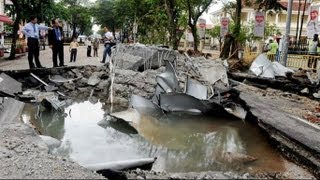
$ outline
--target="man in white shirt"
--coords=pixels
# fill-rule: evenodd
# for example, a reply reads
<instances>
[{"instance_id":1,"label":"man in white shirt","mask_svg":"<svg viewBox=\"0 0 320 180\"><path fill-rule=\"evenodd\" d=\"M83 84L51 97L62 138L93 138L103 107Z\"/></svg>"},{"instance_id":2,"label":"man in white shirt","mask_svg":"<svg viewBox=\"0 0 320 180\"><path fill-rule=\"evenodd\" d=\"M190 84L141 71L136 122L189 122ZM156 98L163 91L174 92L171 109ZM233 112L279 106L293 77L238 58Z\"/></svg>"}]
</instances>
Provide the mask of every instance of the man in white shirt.
<instances>
[{"instance_id":1,"label":"man in white shirt","mask_svg":"<svg viewBox=\"0 0 320 180\"><path fill-rule=\"evenodd\" d=\"M37 24L37 20L38 21L36 16L31 16L30 18L30 22L25 25L22 30L22 33L26 36L27 40L28 52L28 60L30 69L33 68L37 67L38 68L43 68L39 60L39 39L40 35L39 34L39 30L47 30L52 28L46 26L40 25ZM33 60L33 56L35 60L35 64L34 66Z\"/></svg>"},{"instance_id":2,"label":"man in white shirt","mask_svg":"<svg viewBox=\"0 0 320 180\"><path fill-rule=\"evenodd\" d=\"M91 55L92 45L91 38L87 38L85 42L85 46L87 46L87 57L93 57Z\"/></svg>"},{"instance_id":3,"label":"man in white shirt","mask_svg":"<svg viewBox=\"0 0 320 180\"><path fill-rule=\"evenodd\" d=\"M112 33L109 31L107 27L104 28L106 33L105 32L104 43L105 48L103 54L103 61L102 59L101 63L105 63L106 59L106 57L108 54L110 58L111 54L111 47L116 44L114 42L114 37Z\"/></svg>"}]
</instances>

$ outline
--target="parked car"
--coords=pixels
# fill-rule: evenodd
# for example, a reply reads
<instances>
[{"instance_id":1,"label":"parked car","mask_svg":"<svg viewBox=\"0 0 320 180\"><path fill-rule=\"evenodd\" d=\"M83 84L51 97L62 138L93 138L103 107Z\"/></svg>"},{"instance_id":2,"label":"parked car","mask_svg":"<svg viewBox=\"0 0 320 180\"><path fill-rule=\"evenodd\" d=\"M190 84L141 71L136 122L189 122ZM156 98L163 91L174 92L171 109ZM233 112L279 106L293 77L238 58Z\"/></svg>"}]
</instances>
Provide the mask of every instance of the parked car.
<instances>
[{"instance_id":1,"label":"parked car","mask_svg":"<svg viewBox=\"0 0 320 180\"><path fill-rule=\"evenodd\" d=\"M77 39L78 42L80 43L84 43L86 41L87 37L86 35L79 35Z\"/></svg>"}]
</instances>

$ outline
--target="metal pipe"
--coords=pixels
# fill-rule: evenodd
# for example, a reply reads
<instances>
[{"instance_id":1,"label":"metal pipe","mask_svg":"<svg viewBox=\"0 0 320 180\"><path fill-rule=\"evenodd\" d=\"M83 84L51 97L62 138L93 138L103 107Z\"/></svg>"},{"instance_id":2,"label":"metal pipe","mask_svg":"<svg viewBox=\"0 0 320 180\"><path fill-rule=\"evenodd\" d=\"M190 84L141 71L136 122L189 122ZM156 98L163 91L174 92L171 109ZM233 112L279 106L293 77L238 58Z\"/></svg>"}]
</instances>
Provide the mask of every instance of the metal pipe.
<instances>
[{"instance_id":1,"label":"metal pipe","mask_svg":"<svg viewBox=\"0 0 320 180\"><path fill-rule=\"evenodd\" d=\"M288 44L288 39L290 32L291 22L292 6L293 0L288 0L287 18L286 21L286 31L283 42L283 48L282 52L283 51L281 59L281 63L282 65L286 66L288 54L287 55L288 51L288 47L289 43Z\"/></svg>"},{"instance_id":2,"label":"metal pipe","mask_svg":"<svg viewBox=\"0 0 320 180\"><path fill-rule=\"evenodd\" d=\"M32 76L40 82L46 86L49 86L49 84L48 84L35 75L36 74L30 73L31 77Z\"/></svg>"},{"instance_id":3,"label":"metal pipe","mask_svg":"<svg viewBox=\"0 0 320 180\"><path fill-rule=\"evenodd\" d=\"M48 84L35 75L36 74L31 73L29 74L44 85L47 86L49 86L49 84ZM66 96L66 95L58 91L57 92L58 94L62 96Z\"/></svg>"}]
</instances>

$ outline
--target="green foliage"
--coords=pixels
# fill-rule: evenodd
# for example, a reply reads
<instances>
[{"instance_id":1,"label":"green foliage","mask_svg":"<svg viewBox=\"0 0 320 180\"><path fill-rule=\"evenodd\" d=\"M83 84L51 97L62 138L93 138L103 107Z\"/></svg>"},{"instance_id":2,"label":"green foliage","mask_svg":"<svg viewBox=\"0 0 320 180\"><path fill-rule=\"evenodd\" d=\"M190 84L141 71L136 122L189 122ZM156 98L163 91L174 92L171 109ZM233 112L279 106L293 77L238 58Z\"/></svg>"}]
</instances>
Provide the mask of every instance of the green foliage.
<instances>
[{"instance_id":1,"label":"green foliage","mask_svg":"<svg viewBox=\"0 0 320 180\"><path fill-rule=\"evenodd\" d=\"M211 29L207 31L209 32L207 32L211 37L215 38L219 38L220 36L220 32L221 26L216 26Z\"/></svg>"},{"instance_id":2,"label":"green foliage","mask_svg":"<svg viewBox=\"0 0 320 180\"><path fill-rule=\"evenodd\" d=\"M20 19L28 21L30 16L32 15L36 15L41 23L41 21L49 22L52 17L53 12L52 9L54 9L55 3L54 5L54 0L27 0L29 1L21 0L15 0L15 4L18 6L12 5L14 6L5 6L5 10L8 12L10 16L17 17L16 14L19 14Z\"/></svg>"},{"instance_id":3,"label":"green foliage","mask_svg":"<svg viewBox=\"0 0 320 180\"><path fill-rule=\"evenodd\" d=\"M248 29L251 29L247 26L241 25L241 27L239 33L236 35L233 34L234 37L236 41L240 43L243 46L246 42L250 33L247 33L251 31ZM237 27L236 26L234 22L231 22L229 25L230 30L229 31L233 32L236 30L233 30Z\"/></svg>"},{"instance_id":4,"label":"green foliage","mask_svg":"<svg viewBox=\"0 0 320 180\"><path fill-rule=\"evenodd\" d=\"M278 34L281 34L280 29L275 25L277 24L271 24L268 22L266 22L265 27L265 38L271 36Z\"/></svg>"},{"instance_id":5,"label":"green foliage","mask_svg":"<svg viewBox=\"0 0 320 180\"><path fill-rule=\"evenodd\" d=\"M213 1L214 0L181 0L182 2L182 6L186 11L188 15L188 24L191 29L194 39L194 51L198 51L197 47L198 45L198 41L196 24L199 18L209 7Z\"/></svg>"},{"instance_id":6,"label":"green foliage","mask_svg":"<svg viewBox=\"0 0 320 180\"><path fill-rule=\"evenodd\" d=\"M84 34L88 35L92 34L91 30L92 26L91 17L91 12L89 8L90 7L84 6L83 0L62 0L62 1L58 3L58 7L61 7L64 11L64 13L60 14L63 16L62 19L66 20L73 28L74 33L77 27L78 31L79 34ZM72 35L75 36L75 34Z\"/></svg>"}]
</instances>

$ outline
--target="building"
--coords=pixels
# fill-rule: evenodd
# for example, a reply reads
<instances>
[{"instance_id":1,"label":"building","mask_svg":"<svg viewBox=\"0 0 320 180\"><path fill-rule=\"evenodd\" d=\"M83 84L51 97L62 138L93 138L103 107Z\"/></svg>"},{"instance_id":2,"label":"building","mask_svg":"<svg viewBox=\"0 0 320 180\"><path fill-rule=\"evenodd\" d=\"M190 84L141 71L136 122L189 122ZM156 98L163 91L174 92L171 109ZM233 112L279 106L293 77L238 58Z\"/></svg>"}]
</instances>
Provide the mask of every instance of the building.
<instances>
[{"instance_id":1,"label":"building","mask_svg":"<svg viewBox=\"0 0 320 180\"><path fill-rule=\"evenodd\" d=\"M303 19L303 23L302 36L306 36L306 27L308 20L308 15L310 4L311 3L306 3L305 8L304 5L304 0L293 0L291 19L291 23L290 34L291 38L296 36L297 24L299 29L301 25L301 19L303 14L304 8L305 10ZM272 10L270 10L266 12L265 20L271 25L276 25L279 29L281 33L281 34L285 34L286 28L287 11L284 10L280 12L275 12ZM255 16L255 9L251 7L244 6L242 9L241 16L241 23L244 25L248 24L254 20ZM220 9L211 13L211 18L214 25L219 25L220 23L220 19L223 17L230 17L231 15L223 11L223 8ZM285 7L289 6L288 5L288 1L286 0L280 0L279 2ZM300 18L298 17L299 11L300 8Z\"/></svg>"}]
</instances>

